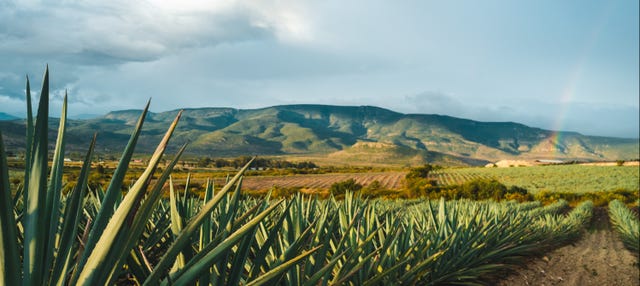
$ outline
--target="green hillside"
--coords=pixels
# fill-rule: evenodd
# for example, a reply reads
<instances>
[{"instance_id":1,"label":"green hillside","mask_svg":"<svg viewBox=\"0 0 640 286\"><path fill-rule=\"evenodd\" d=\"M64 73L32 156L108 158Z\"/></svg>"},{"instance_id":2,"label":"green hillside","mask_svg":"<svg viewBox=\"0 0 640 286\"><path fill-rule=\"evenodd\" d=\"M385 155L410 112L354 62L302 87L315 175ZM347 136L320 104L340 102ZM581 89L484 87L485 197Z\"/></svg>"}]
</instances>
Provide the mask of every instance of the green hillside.
<instances>
[{"instance_id":1,"label":"green hillside","mask_svg":"<svg viewBox=\"0 0 640 286\"><path fill-rule=\"evenodd\" d=\"M466 164L475 164L502 159L535 159L597 160L638 159L639 139L629 139L587 136L572 132L554 132L511 122L481 122L447 116L419 114L404 114L371 106L286 105L257 109L243 110L228 108L211 108L185 109L175 135L172 148L176 148L185 142L189 142L188 152L195 155L205 155L214 157L244 155L322 154L346 160L374 160L411 163L434 162L457 165ZM122 149L139 115L141 110L124 110L111 112L102 117L85 120L71 120L68 132L70 150L84 150L90 136L97 131L99 135L98 151L107 153ZM137 152L150 153L162 135L165 128L179 111L175 110L161 113L150 113L146 122ZM9 148L19 148L24 137L24 122L20 120L0 121L0 126ZM58 125L55 119L50 124L52 129Z\"/></svg>"}]
</instances>

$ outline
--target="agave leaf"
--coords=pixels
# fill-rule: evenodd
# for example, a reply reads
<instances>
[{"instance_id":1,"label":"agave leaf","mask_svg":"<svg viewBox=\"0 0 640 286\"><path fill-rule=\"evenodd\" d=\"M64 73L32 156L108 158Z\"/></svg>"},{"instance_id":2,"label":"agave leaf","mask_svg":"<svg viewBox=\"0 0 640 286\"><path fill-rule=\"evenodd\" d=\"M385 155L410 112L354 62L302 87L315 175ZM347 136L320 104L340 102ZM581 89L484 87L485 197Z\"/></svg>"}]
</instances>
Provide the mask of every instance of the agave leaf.
<instances>
[{"instance_id":1,"label":"agave leaf","mask_svg":"<svg viewBox=\"0 0 640 286\"><path fill-rule=\"evenodd\" d=\"M308 280L304 281L304 286L318 285L318 281L327 275L347 252L346 250L338 254L334 254L333 258L325 265L317 271L313 273L313 274ZM319 255L316 253L316 258L324 257L323 255ZM325 247L321 245L320 247Z\"/></svg>"},{"instance_id":2,"label":"agave leaf","mask_svg":"<svg viewBox=\"0 0 640 286\"><path fill-rule=\"evenodd\" d=\"M215 236L212 241L196 254L185 264L185 268L193 267L193 265L201 260L210 252L216 247L218 246L218 244L229 236L229 231L223 230ZM256 213L260 209L261 205L257 205L249 210L241 217L248 217ZM169 277L177 277L183 273L175 273ZM243 220L243 218L239 218L236 222L240 223L239 222Z\"/></svg>"},{"instance_id":3,"label":"agave leaf","mask_svg":"<svg viewBox=\"0 0 640 286\"><path fill-rule=\"evenodd\" d=\"M174 190L172 178L169 178L170 184L169 182L170 190L170 198L171 220L171 230L174 237L178 235L182 229L182 218L179 213L177 203L177 198L178 194ZM185 261L184 253L180 253L177 258L171 272L174 272L184 267Z\"/></svg>"},{"instance_id":4,"label":"agave leaf","mask_svg":"<svg viewBox=\"0 0 640 286\"><path fill-rule=\"evenodd\" d=\"M88 257L86 264L82 267L76 284L83 285L88 285L103 284L104 281L93 280L106 273L112 273L104 268L111 268L113 265L104 264L105 261L112 260L113 255L120 255L111 248L115 244L119 244L118 237L123 235L128 232L140 202L143 197L150 182L151 177L157 166L167 146L169 140L174 131L182 112L179 112L152 156L148 166L122 201L105 228L97 244L101 248L95 248Z\"/></svg>"},{"instance_id":5,"label":"agave leaf","mask_svg":"<svg viewBox=\"0 0 640 286\"><path fill-rule=\"evenodd\" d=\"M205 217L201 226L199 241L199 248L201 249L210 242L212 238L211 225L211 215ZM214 190L214 181L210 179L207 179L203 204L205 204L211 200L213 196Z\"/></svg>"},{"instance_id":6,"label":"agave leaf","mask_svg":"<svg viewBox=\"0 0 640 286\"><path fill-rule=\"evenodd\" d=\"M188 199L188 194L190 186L191 175L190 171L187 175L186 181L185 183L185 187L181 208L181 212L183 216L187 213L185 211L188 209L187 205L189 200Z\"/></svg>"},{"instance_id":7,"label":"agave leaf","mask_svg":"<svg viewBox=\"0 0 640 286\"><path fill-rule=\"evenodd\" d=\"M231 188L240 178L255 158L252 158L213 198L213 199L205 204L197 215L191 219L174 242L165 253L154 269L154 270L144 283L144 285L157 285L159 280L164 273L173 263L178 254L190 243L191 236L200 228L200 226L205 219L217 205Z\"/></svg>"},{"instance_id":8,"label":"agave leaf","mask_svg":"<svg viewBox=\"0 0 640 286\"><path fill-rule=\"evenodd\" d=\"M26 136L25 149L26 147L25 156L25 162L24 179L22 191L22 200L23 204L26 204L27 198L27 191L25 191L29 189L29 182L32 160L32 153L33 139L34 127L31 95L29 79L27 75L26 80L26 92L27 114Z\"/></svg>"},{"instance_id":9,"label":"agave leaf","mask_svg":"<svg viewBox=\"0 0 640 286\"><path fill-rule=\"evenodd\" d=\"M306 251L294 258L274 268L268 272L254 280L245 285L248 286L273 285L267 283L274 282L270 280L276 277L286 271L300 261L310 255L322 246L318 246L308 251Z\"/></svg>"},{"instance_id":10,"label":"agave leaf","mask_svg":"<svg viewBox=\"0 0 640 286\"><path fill-rule=\"evenodd\" d=\"M149 274L151 270L150 265L147 264L146 257L144 257L143 251L140 247L136 247L131 250L130 254L127 258L126 264L129 271L131 275L135 281L139 281L145 277Z\"/></svg>"},{"instance_id":11,"label":"agave leaf","mask_svg":"<svg viewBox=\"0 0 640 286\"><path fill-rule=\"evenodd\" d=\"M302 234L295 238L295 239L288 247L284 252L282 257L282 261L279 261L273 265L277 267L277 265L285 263L291 259L293 259L296 255L305 245L308 242L317 221L314 221L304 230ZM290 282L295 285L299 285L299 275L298 271L290 271L289 276ZM302 213L298 212L295 216L302 216ZM282 278L280 277L274 279L274 281L278 281ZM280 275L284 277L285 273L282 273ZM292 231L295 232L296 230Z\"/></svg>"},{"instance_id":12,"label":"agave leaf","mask_svg":"<svg viewBox=\"0 0 640 286\"><path fill-rule=\"evenodd\" d=\"M260 272L261 268L266 262L266 257L270 248L273 246L277 238L278 233L281 229L285 218L289 210L293 204L290 201L286 206L283 212L275 224L271 229L267 237L267 239L258 252L253 260L253 264L252 268L250 272L250 277L257 277Z\"/></svg>"},{"instance_id":13,"label":"agave leaf","mask_svg":"<svg viewBox=\"0 0 640 286\"><path fill-rule=\"evenodd\" d=\"M103 233L114 211L115 207L121 198L121 189L122 183L130 162L146 116L151 101L149 100L139 118L135 128L127 144L119 162L115 170L106 193L101 201L101 206L95 219L79 263L78 270L83 268L90 254L93 250L98 240ZM71 281L76 281L80 272L76 271Z\"/></svg>"},{"instance_id":14,"label":"agave leaf","mask_svg":"<svg viewBox=\"0 0 640 286\"><path fill-rule=\"evenodd\" d=\"M212 238L211 223L211 215L207 215L204 219L200 228L199 249L202 250L210 242ZM208 179L205 190L205 194L203 203L207 204L206 203L211 200L213 196L214 182L213 180ZM200 284L203 285L209 284L210 279L211 281L210 273L205 272L200 278ZM179 256L183 256L182 252ZM182 266L184 267L184 262Z\"/></svg>"},{"instance_id":15,"label":"agave leaf","mask_svg":"<svg viewBox=\"0 0 640 286\"><path fill-rule=\"evenodd\" d=\"M56 144L55 148L47 193L46 202L45 217L50 218L49 227L45 228L45 232L44 236L46 245L44 255L43 272L44 274L43 281L49 281L50 277L48 276L52 267L54 254L56 247L56 240L59 239L58 226L60 222L60 199L61 194L64 156L67 110L67 95L65 91L60 119Z\"/></svg>"},{"instance_id":16,"label":"agave leaf","mask_svg":"<svg viewBox=\"0 0 640 286\"><path fill-rule=\"evenodd\" d=\"M118 243L125 246L123 247L117 247L113 253L112 257L116 259L114 262L107 264L111 267L110 275L107 279L109 285L114 284L125 260L143 232L147 224L156 204L161 196L163 187L166 181L169 177L175 165L177 164L187 145L185 144L179 150L175 157L165 169L155 184L154 187L142 203L138 210L133 218L133 222L128 231L124 233L126 238Z\"/></svg>"},{"instance_id":17,"label":"agave leaf","mask_svg":"<svg viewBox=\"0 0 640 286\"><path fill-rule=\"evenodd\" d=\"M343 285L346 280L350 277L357 273L363 266L364 268L365 263L371 260L373 256L377 254L379 252L379 248L378 250L370 252L364 257L356 264L351 267L348 268L349 272L342 276L338 276L338 275L333 278L338 281L331 284L336 285ZM339 280L336 278L341 278ZM344 266L343 269L345 268Z\"/></svg>"},{"instance_id":18,"label":"agave leaf","mask_svg":"<svg viewBox=\"0 0 640 286\"><path fill-rule=\"evenodd\" d=\"M47 162L48 158L48 120L49 86L48 67L44 75L34 133L33 143L31 147L32 157L32 161L30 165L29 177L24 180L29 180L29 185L26 191L24 225L24 238L23 271L25 285L39 285L44 283L43 278L43 254L46 241L44 228L42 226L46 220L44 209L46 207L47 173L48 166Z\"/></svg>"},{"instance_id":19,"label":"agave leaf","mask_svg":"<svg viewBox=\"0 0 640 286\"><path fill-rule=\"evenodd\" d=\"M11 196L11 191L9 181L7 158L1 132L0 133L0 285L21 285L20 268L20 259L18 251L18 237L16 232L17 228Z\"/></svg>"},{"instance_id":20,"label":"agave leaf","mask_svg":"<svg viewBox=\"0 0 640 286\"><path fill-rule=\"evenodd\" d=\"M71 194L70 198L67 198L66 202L63 225L61 230L60 245L57 250L57 254L53 263L53 270L51 273L51 278L50 285L63 285L66 281L68 277L64 274L68 272L73 254L73 247L78 226L83 209L82 201L87 187L87 182L97 135L95 134L88 150L83 163L77 183Z\"/></svg>"},{"instance_id":21,"label":"agave leaf","mask_svg":"<svg viewBox=\"0 0 640 286\"><path fill-rule=\"evenodd\" d=\"M243 240L240 244L238 248L235 253L233 262L231 263L232 268L230 272L228 280L226 282L230 285L237 285L241 279L241 275L244 273L248 258L251 247L255 240L255 238L258 227L254 227L250 232ZM237 194L241 193L239 187L236 191ZM255 262L255 256L250 260ZM268 201L269 194L265 200L265 202Z\"/></svg>"},{"instance_id":22,"label":"agave leaf","mask_svg":"<svg viewBox=\"0 0 640 286\"><path fill-rule=\"evenodd\" d=\"M209 267L219 259L221 259L223 255L241 239L245 238L261 221L279 205L283 201L279 201L269 207L230 235L213 249L205 256L190 267L185 269L179 273L180 276L173 281L174 285L187 285L193 282L201 275L202 271L206 271ZM168 281L164 280L162 285L165 285Z\"/></svg>"}]
</instances>

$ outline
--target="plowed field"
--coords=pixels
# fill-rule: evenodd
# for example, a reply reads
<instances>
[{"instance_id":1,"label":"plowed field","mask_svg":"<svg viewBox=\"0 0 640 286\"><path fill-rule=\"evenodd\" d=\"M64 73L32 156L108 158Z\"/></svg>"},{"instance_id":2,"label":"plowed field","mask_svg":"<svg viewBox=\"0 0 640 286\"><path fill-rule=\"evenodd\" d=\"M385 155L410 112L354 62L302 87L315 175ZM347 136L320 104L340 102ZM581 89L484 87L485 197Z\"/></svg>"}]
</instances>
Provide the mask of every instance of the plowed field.
<instances>
[{"instance_id":1,"label":"plowed field","mask_svg":"<svg viewBox=\"0 0 640 286\"><path fill-rule=\"evenodd\" d=\"M305 175L271 176L249 176L244 178L243 185L243 189L254 190L267 190L274 186L287 188L296 187L315 190L326 190L334 183L350 179L354 179L358 183L366 186L372 182L377 180L385 189L400 189L406 172L373 172L371 173L335 173L327 174Z\"/></svg>"}]
</instances>

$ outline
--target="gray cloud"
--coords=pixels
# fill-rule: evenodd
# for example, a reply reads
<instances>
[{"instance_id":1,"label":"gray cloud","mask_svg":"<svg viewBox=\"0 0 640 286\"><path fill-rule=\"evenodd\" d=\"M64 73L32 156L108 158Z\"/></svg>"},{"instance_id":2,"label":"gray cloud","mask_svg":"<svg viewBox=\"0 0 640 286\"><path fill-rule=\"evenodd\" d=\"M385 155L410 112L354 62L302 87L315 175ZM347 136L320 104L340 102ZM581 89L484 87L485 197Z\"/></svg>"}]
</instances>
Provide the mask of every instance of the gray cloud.
<instances>
[{"instance_id":1,"label":"gray cloud","mask_svg":"<svg viewBox=\"0 0 640 286\"><path fill-rule=\"evenodd\" d=\"M84 66L115 70L122 65L134 62L152 62L165 57L178 54L185 50L212 47L225 43L274 39L282 32L276 23L270 22L251 5L241 3L220 7L213 5L193 10L176 11L142 1L111 1L98 4L86 2L39 3L34 5L25 1L0 2L0 59L3 63L0 79L0 95L19 98L23 97L24 72L39 74L46 63L56 67L56 76L59 82L75 85Z\"/></svg>"},{"instance_id":2,"label":"gray cloud","mask_svg":"<svg viewBox=\"0 0 640 286\"><path fill-rule=\"evenodd\" d=\"M0 51L26 56L41 56L74 60L83 63L98 60L100 64L111 61L117 63L133 61L150 61L184 48L216 45L222 42L230 42L256 39L275 33L268 27L254 24L255 15L247 8L240 5L236 6L199 11L176 12L151 5L143 1L109 1L98 5L86 2L71 2L53 3L35 6L25 5L20 2L14 2L3 7L0 19L0 36L3 40L0 46Z\"/></svg>"}]
</instances>

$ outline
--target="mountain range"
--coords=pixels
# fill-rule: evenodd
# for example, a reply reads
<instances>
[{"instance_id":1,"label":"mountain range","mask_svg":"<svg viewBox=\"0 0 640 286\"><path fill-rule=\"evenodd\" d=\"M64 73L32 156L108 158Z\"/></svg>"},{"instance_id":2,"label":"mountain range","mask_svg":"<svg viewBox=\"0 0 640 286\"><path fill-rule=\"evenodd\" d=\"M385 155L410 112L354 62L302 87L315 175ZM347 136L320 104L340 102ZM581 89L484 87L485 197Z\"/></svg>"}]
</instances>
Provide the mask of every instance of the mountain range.
<instances>
[{"instance_id":1,"label":"mountain range","mask_svg":"<svg viewBox=\"0 0 640 286\"><path fill-rule=\"evenodd\" d=\"M573 132L554 131L531 127L513 122L482 122L448 116L428 114L404 114L373 106L287 105L256 109L210 108L185 109L173 139L171 152L188 141L188 153L192 155L215 157L226 157L242 155L304 155L324 156L337 160L357 162L391 162L413 164L428 162L457 165L476 165L503 159L529 159L592 160L626 160L639 158L640 141L635 139L589 136ZM70 152L79 152L86 149L93 133L98 132L97 152L117 154L123 149L142 110L122 110L111 112L103 116L85 120L69 120L67 148ZM148 114L136 152L150 154L179 110ZM8 149L20 152L24 145L24 120L0 120L0 127ZM55 137L58 120L50 120L51 136Z\"/></svg>"}]
</instances>

